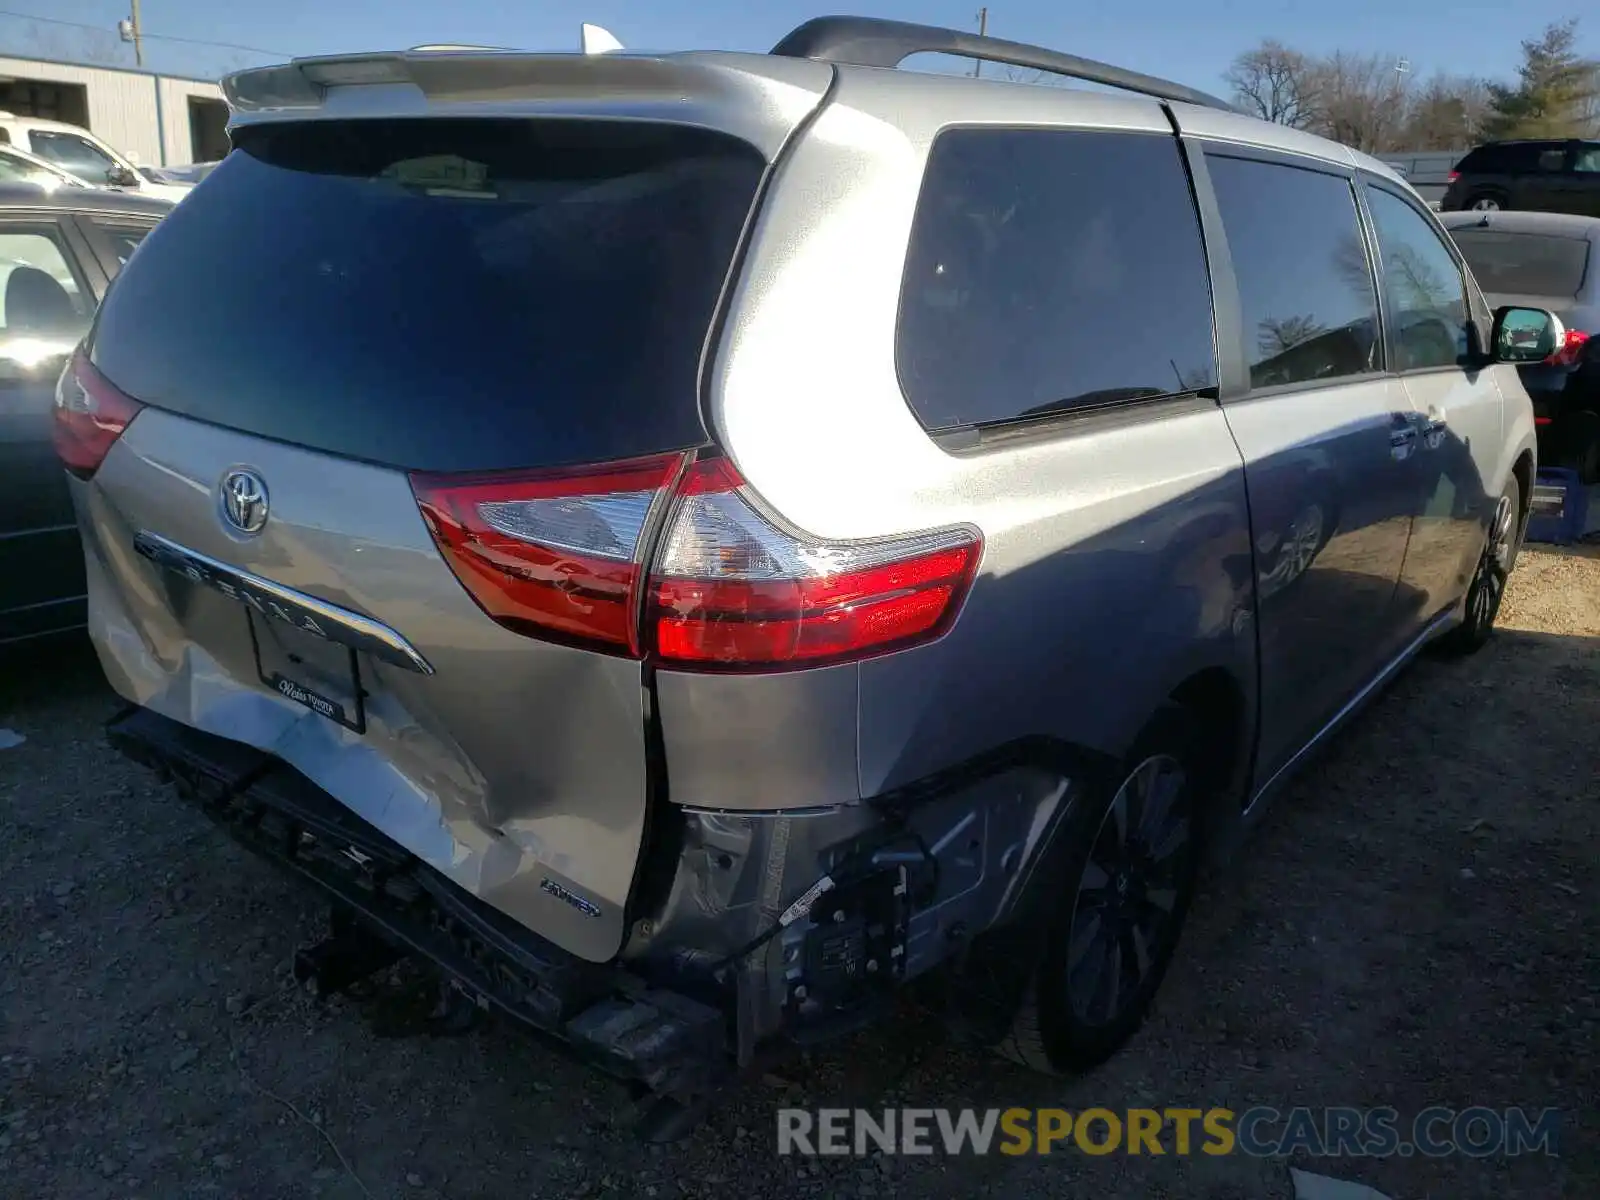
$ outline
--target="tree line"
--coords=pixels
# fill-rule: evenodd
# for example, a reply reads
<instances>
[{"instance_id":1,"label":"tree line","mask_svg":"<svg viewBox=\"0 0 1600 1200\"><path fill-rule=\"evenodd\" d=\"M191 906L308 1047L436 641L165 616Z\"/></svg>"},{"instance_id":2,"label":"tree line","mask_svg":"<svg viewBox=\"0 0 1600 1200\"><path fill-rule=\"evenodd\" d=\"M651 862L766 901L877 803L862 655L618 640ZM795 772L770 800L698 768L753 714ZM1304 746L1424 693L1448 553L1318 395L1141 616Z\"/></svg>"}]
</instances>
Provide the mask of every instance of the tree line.
<instances>
[{"instance_id":1,"label":"tree line","mask_svg":"<svg viewBox=\"0 0 1600 1200\"><path fill-rule=\"evenodd\" d=\"M1502 81L1438 72L1420 80L1404 59L1339 51L1323 56L1305 54L1270 38L1238 56L1224 77L1241 109L1268 120L1317 133L1369 153L1463 149L1487 140L1523 137L1600 137L1600 63L1578 52L1578 21L1574 18L1548 26L1539 37L1521 43L1522 59L1514 79Z\"/></svg>"}]
</instances>

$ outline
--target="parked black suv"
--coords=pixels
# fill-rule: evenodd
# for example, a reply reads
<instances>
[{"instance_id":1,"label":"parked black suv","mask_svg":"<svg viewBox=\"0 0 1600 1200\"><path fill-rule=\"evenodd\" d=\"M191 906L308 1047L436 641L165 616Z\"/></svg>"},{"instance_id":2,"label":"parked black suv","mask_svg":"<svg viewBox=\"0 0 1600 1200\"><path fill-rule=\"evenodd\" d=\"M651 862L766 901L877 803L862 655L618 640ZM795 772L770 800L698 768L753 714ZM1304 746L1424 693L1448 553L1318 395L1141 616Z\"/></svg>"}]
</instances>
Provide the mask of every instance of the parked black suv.
<instances>
[{"instance_id":1,"label":"parked black suv","mask_svg":"<svg viewBox=\"0 0 1600 1200\"><path fill-rule=\"evenodd\" d=\"M1600 141L1569 139L1494 141L1471 150L1452 170L1440 211L1526 210L1600 216Z\"/></svg>"}]
</instances>

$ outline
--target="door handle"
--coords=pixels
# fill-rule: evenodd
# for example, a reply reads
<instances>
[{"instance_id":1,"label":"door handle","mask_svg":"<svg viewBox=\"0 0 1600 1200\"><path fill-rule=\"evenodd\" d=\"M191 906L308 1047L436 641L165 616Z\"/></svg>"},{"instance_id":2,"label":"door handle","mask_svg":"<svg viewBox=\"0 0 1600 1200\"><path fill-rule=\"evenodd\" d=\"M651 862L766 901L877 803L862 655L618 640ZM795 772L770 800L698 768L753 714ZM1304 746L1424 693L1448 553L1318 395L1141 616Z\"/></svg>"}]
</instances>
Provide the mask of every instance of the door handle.
<instances>
[{"instance_id":1,"label":"door handle","mask_svg":"<svg viewBox=\"0 0 1600 1200\"><path fill-rule=\"evenodd\" d=\"M1437 449L1443 444L1448 428L1448 420L1434 409L1422 421L1421 429L1424 447L1428 449Z\"/></svg>"},{"instance_id":2,"label":"door handle","mask_svg":"<svg viewBox=\"0 0 1600 1200\"><path fill-rule=\"evenodd\" d=\"M1391 458L1396 461L1402 461L1409 457L1413 451L1418 437L1418 431L1416 427L1410 424L1391 430L1390 438Z\"/></svg>"}]
</instances>

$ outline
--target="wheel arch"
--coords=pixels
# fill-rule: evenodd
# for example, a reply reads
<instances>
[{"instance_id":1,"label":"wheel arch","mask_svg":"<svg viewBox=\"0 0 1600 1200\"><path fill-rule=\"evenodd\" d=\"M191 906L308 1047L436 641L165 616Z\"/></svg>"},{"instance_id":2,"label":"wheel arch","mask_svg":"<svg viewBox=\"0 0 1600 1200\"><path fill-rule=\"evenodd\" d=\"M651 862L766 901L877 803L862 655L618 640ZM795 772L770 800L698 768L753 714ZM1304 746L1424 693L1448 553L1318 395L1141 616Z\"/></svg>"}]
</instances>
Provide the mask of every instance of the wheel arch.
<instances>
[{"instance_id":1,"label":"wheel arch","mask_svg":"<svg viewBox=\"0 0 1600 1200\"><path fill-rule=\"evenodd\" d=\"M1199 764L1204 801L1205 852L1212 861L1228 856L1242 832L1242 815L1248 803L1254 764L1255 718L1248 691L1235 674L1223 666L1206 667L1188 676L1172 690L1168 702L1183 709L1198 726L1198 741L1202 754Z\"/></svg>"},{"instance_id":2,"label":"wheel arch","mask_svg":"<svg viewBox=\"0 0 1600 1200\"><path fill-rule=\"evenodd\" d=\"M1519 488L1519 501L1518 528L1519 538L1526 530L1535 479L1535 459L1532 449L1524 447L1512 465L1512 475L1517 480Z\"/></svg>"},{"instance_id":3,"label":"wheel arch","mask_svg":"<svg viewBox=\"0 0 1600 1200\"><path fill-rule=\"evenodd\" d=\"M1207 857L1225 857L1238 840L1254 767L1256 715L1251 691L1238 672L1226 664L1195 665L1174 685L1160 694L1128 741L1112 752L1050 739L1038 739L1033 755L1045 754L1054 768L1094 789L1114 787L1130 753L1156 723L1170 716L1175 708L1196 725L1196 740L1202 749L1201 763ZM1046 865L1062 852L1062 840L1069 835L1065 821L1041 844L1031 880L999 925L1038 911L1042 889L1048 890L1051 873Z\"/></svg>"}]
</instances>

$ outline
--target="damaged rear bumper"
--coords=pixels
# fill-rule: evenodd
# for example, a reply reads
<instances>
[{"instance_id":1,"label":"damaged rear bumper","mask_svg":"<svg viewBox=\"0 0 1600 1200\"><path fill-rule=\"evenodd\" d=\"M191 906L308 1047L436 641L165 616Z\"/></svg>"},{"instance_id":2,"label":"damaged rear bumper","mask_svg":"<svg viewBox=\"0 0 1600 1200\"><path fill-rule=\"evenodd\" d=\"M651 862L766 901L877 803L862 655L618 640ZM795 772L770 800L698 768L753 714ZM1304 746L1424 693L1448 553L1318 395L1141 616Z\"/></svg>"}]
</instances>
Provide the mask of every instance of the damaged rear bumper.
<instances>
[{"instance_id":1,"label":"damaged rear bumper","mask_svg":"<svg viewBox=\"0 0 1600 1200\"><path fill-rule=\"evenodd\" d=\"M722 1083L733 1067L725 1015L718 1009L672 991L655 988L622 967L582 960L522 927L438 874L283 762L243 744L204 733L143 708L133 708L107 724L109 742L129 758L155 770L245 846L315 884L332 901L355 913L395 948L428 961L480 1007L493 1009L548 1037L604 1071L672 1099L690 1104Z\"/></svg>"},{"instance_id":2,"label":"damaged rear bumper","mask_svg":"<svg viewBox=\"0 0 1600 1200\"><path fill-rule=\"evenodd\" d=\"M109 722L108 740L126 756L155 770L247 847L304 877L391 949L429 962L469 999L554 1039L601 1070L691 1108L780 1042L811 1044L859 1028L887 1010L893 992L944 963L964 961L976 935L1016 923L1052 885L1049 864L1076 794L1066 773L1003 755L865 804L812 813L683 811L682 829L661 839L672 860L671 880L635 923L640 932L619 960L600 964L575 956L459 887L283 761L256 748L200 731L139 706Z\"/></svg>"}]
</instances>

